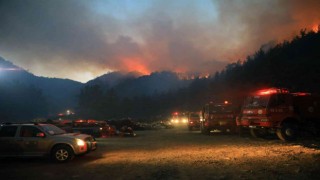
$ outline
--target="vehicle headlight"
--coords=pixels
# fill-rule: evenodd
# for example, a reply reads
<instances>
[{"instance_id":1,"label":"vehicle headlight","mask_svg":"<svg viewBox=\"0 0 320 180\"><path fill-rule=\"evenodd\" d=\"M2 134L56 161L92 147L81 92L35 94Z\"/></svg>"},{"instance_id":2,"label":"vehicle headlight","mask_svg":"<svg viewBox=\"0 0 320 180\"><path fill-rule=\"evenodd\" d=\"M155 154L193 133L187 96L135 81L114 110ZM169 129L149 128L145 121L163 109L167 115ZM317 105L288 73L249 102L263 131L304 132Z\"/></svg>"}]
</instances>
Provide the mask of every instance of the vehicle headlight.
<instances>
[{"instance_id":1,"label":"vehicle headlight","mask_svg":"<svg viewBox=\"0 0 320 180\"><path fill-rule=\"evenodd\" d=\"M189 121L186 119L181 120L184 122L182 123L187 123Z\"/></svg>"},{"instance_id":2,"label":"vehicle headlight","mask_svg":"<svg viewBox=\"0 0 320 180\"><path fill-rule=\"evenodd\" d=\"M78 146L84 146L85 144L85 142L84 141L80 139L76 139L76 142Z\"/></svg>"}]
</instances>

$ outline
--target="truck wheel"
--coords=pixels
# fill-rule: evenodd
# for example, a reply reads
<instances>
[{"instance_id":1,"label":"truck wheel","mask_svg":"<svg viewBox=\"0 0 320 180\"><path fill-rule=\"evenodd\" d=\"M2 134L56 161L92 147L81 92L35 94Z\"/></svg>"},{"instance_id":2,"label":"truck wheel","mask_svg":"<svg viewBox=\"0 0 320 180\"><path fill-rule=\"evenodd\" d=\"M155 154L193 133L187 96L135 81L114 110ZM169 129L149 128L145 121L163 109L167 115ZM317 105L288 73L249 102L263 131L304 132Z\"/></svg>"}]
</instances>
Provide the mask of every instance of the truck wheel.
<instances>
[{"instance_id":1,"label":"truck wheel","mask_svg":"<svg viewBox=\"0 0 320 180\"><path fill-rule=\"evenodd\" d=\"M52 151L51 156L54 161L59 163L63 163L73 159L74 157L74 153L72 149L72 148L67 145L59 145L55 147L54 148Z\"/></svg>"},{"instance_id":2,"label":"truck wheel","mask_svg":"<svg viewBox=\"0 0 320 180\"><path fill-rule=\"evenodd\" d=\"M284 141L292 141L296 140L297 136L297 128L294 124L286 123L284 124L283 124L281 128L277 129L276 135L277 133L278 138Z\"/></svg>"},{"instance_id":3,"label":"truck wheel","mask_svg":"<svg viewBox=\"0 0 320 180\"><path fill-rule=\"evenodd\" d=\"M191 126L188 127L189 131L192 131L193 127L189 127Z\"/></svg>"},{"instance_id":4,"label":"truck wheel","mask_svg":"<svg viewBox=\"0 0 320 180\"><path fill-rule=\"evenodd\" d=\"M266 137L267 133L266 129L262 129L250 128L250 134L255 138L262 138Z\"/></svg>"}]
</instances>

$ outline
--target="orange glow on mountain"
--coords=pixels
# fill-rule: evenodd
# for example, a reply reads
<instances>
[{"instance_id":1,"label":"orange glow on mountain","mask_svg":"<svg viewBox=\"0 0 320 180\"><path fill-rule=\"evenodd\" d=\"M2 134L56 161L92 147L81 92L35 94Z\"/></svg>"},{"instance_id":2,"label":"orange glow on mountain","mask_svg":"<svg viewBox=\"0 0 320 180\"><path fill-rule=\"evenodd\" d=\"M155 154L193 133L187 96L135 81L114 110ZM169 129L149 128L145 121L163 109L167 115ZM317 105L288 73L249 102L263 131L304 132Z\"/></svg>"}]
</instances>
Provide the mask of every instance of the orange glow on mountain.
<instances>
[{"instance_id":1,"label":"orange glow on mountain","mask_svg":"<svg viewBox=\"0 0 320 180\"><path fill-rule=\"evenodd\" d=\"M312 26L312 31L316 32L320 31L319 30L320 25L317 24Z\"/></svg>"},{"instance_id":2,"label":"orange glow on mountain","mask_svg":"<svg viewBox=\"0 0 320 180\"><path fill-rule=\"evenodd\" d=\"M138 58L125 58L124 60L123 58L124 68L125 70L129 72L133 72L134 71L142 73L144 75L148 75L150 74L150 70L148 68L144 63L143 60L142 60Z\"/></svg>"}]
</instances>

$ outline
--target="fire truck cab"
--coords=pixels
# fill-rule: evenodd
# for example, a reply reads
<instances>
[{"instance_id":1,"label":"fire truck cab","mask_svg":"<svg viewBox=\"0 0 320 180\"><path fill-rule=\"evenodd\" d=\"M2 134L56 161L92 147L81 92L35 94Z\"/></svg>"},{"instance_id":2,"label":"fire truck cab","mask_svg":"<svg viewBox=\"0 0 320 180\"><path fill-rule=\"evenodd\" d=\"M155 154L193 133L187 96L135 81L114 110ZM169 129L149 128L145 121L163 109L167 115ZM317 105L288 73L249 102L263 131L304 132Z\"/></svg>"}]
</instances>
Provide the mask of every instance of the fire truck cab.
<instances>
[{"instance_id":1,"label":"fire truck cab","mask_svg":"<svg viewBox=\"0 0 320 180\"><path fill-rule=\"evenodd\" d=\"M201 121L200 126L201 133L206 134L210 134L210 131L215 130L219 130L223 132L225 132L228 130L232 133L236 132L236 120L235 122L236 114L236 110L234 106L230 103L227 101L223 102L225 103L212 103L206 104L203 108L202 113L202 117L203 117Z\"/></svg>"},{"instance_id":2,"label":"fire truck cab","mask_svg":"<svg viewBox=\"0 0 320 180\"><path fill-rule=\"evenodd\" d=\"M280 140L291 141L296 139L298 134L301 130L307 130L313 133L319 133L320 115L320 97L309 93L290 93L287 89L281 88L271 88L267 89L260 90L247 97L243 105L240 115L237 119L237 126L248 128L250 128L251 135L255 137L262 137L268 133L275 132Z\"/></svg>"},{"instance_id":3,"label":"fire truck cab","mask_svg":"<svg viewBox=\"0 0 320 180\"><path fill-rule=\"evenodd\" d=\"M194 129L199 129L200 125L200 113L198 112L190 112L188 115L188 130L191 131Z\"/></svg>"},{"instance_id":4,"label":"fire truck cab","mask_svg":"<svg viewBox=\"0 0 320 180\"><path fill-rule=\"evenodd\" d=\"M186 114L184 113L179 112L176 112L172 113L171 119L171 123L175 124L176 125L187 124L188 120L188 118Z\"/></svg>"}]
</instances>

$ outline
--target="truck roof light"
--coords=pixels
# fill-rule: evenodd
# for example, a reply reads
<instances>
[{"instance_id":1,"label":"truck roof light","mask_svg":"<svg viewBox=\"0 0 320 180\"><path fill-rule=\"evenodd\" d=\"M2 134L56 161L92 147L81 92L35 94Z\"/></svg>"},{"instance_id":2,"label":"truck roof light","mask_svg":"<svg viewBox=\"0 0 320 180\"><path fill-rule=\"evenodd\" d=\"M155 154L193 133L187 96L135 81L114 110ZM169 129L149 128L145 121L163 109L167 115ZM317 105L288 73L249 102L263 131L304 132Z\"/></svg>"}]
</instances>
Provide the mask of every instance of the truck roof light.
<instances>
[{"instance_id":1,"label":"truck roof light","mask_svg":"<svg viewBox=\"0 0 320 180\"><path fill-rule=\"evenodd\" d=\"M260 95L266 95L278 93L277 92L275 89L269 89L267 90L262 90L257 93Z\"/></svg>"},{"instance_id":2,"label":"truck roof light","mask_svg":"<svg viewBox=\"0 0 320 180\"><path fill-rule=\"evenodd\" d=\"M282 88L269 88L271 89L267 89L259 90L258 93L260 95L268 95L272 94L281 93L285 94L289 93L288 89Z\"/></svg>"}]
</instances>

